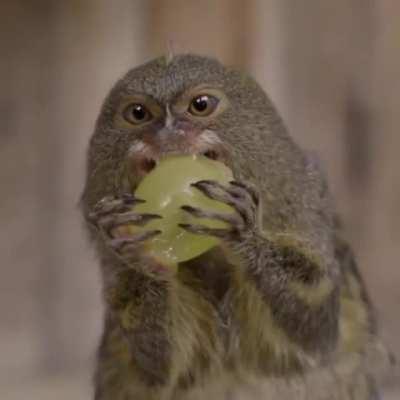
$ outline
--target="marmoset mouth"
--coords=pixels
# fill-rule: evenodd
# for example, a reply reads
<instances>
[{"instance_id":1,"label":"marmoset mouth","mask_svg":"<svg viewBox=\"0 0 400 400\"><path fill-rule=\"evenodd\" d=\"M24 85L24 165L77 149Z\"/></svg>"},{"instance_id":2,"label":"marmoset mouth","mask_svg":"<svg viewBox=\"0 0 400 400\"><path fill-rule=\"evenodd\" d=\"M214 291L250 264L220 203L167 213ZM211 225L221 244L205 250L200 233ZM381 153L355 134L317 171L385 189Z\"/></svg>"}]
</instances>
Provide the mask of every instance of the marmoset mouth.
<instances>
[{"instance_id":1,"label":"marmoset mouth","mask_svg":"<svg viewBox=\"0 0 400 400\"><path fill-rule=\"evenodd\" d=\"M201 154L208 158L212 160L216 160L216 162L219 158L219 153L217 151L213 150L208 150Z\"/></svg>"},{"instance_id":2,"label":"marmoset mouth","mask_svg":"<svg viewBox=\"0 0 400 400\"><path fill-rule=\"evenodd\" d=\"M148 173L156 167L157 163L157 161L153 159L149 158L144 158L141 162L139 166L140 170L144 171L146 174Z\"/></svg>"}]
</instances>

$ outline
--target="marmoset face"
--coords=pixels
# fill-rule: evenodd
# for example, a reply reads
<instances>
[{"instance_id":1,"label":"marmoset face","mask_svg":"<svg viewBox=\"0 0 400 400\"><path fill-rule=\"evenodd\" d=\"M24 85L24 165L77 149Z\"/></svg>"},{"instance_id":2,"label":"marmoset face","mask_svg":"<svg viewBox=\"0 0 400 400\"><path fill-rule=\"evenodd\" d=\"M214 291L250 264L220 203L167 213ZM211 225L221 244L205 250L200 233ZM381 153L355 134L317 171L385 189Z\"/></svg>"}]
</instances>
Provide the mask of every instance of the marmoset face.
<instances>
[{"instance_id":1,"label":"marmoset face","mask_svg":"<svg viewBox=\"0 0 400 400\"><path fill-rule=\"evenodd\" d=\"M186 154L203 155L212 159L227 162L227 150L224 146L218 129L213 128L213 123L218 119L218 115L224 112L229 105L228 100L222 90L206 85L199 85L185 90L174 98L171 98L164 102L158 101L148 94L134 93L123 98L115 113L114 122L116 128L132 134L132 142L129 147L127 157L129 165L128 169L130 173L141 176L150 171L163 156L174 154Z\"/></svg>"},{"instance_id":2,"label":"marmoset face","mask_svg":"<svg viewBox=\"0 0 400 400\"><path fill-rule=\"evenodd\" d=\"M255 82L234 71L223 66L216 61L201 57L176 56L168 64L163 57L132 70L115 85L104 105L95 136L101 136L108 144L103 150L113 152L113 148L124 145L119 151L127 166L124 170L137 182L145 175L154 168L160 159L167 155L188 154L201 155L223 162L233 169L235 164L232 160L243 157L243 153L257 151L259 144L260 128L267 125L268 106L265 95Z\"/></svg>"}]
</instances>

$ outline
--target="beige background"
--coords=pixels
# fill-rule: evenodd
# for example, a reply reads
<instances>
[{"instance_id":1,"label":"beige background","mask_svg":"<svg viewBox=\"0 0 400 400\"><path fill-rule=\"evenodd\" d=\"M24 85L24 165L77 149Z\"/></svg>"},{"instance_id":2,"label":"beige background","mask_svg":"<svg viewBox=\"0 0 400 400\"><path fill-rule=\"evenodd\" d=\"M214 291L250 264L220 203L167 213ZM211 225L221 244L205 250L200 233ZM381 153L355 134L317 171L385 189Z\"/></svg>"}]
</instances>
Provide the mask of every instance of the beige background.
<instances>
[{"instance_id":1,"label":"beige background","mask_svg":"<svg viewBox=\"0 0 400 400\"><path fill-rule=\"evenodd\" d=\"M0 121L0 216L1 220L0 241L1 266L0 279L0 399L87 399L91 397L90 378L94 352L101 327L100 281L93 253L86 243L76 205L82 185L86 145L102 100L113 82L129 68L165 52L169 40L177 51L190 51L216 56L223 61L251 71L265 88L278 106L292 134L304 147L318 151L330 177L330 182L380 318L383 337L400 357L399 285L400 281L400 163L398 154L400 147L400 78L400 3L396 0L272 0L228 1L140 0L6 1L0 2ZM396 379L389 381L387 399L400 398L395 393Z\"/></svg>"}]
</instances>

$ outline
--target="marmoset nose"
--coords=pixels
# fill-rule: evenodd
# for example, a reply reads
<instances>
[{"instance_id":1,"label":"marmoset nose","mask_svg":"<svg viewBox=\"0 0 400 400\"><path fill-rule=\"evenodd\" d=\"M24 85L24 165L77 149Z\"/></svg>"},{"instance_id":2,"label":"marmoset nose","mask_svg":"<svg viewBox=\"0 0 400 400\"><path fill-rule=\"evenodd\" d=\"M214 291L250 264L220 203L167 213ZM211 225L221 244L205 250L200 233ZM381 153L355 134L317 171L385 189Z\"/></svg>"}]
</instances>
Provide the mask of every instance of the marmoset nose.
<instances>
[{"instance_id":1,"label":"marmoset nose","mask_svg":"<svg viewBox=\"0 0 400 400\"><path fill-rule=\"evenodd\" d=\"M152 140L156 148L159 148L160 152L165 155L167 153L180 153L185 154L190 153L197 138L201 132L192 124L186 121L174 120L176 121L166 121L165 125L154 134Z\"/></svg>"},{"instance_id":2,"label":"marmoset nose","mask_svg":"<svg viewBox=\"0 0 400 400\"><path fill-rule=\"evenodd\" d=\"M178 126L173 125L171 126L165 126L159 130L158 135L161 139L169 140L174 137L180 137L185 136L186 131Z\"/></svg>"}]
</instances>

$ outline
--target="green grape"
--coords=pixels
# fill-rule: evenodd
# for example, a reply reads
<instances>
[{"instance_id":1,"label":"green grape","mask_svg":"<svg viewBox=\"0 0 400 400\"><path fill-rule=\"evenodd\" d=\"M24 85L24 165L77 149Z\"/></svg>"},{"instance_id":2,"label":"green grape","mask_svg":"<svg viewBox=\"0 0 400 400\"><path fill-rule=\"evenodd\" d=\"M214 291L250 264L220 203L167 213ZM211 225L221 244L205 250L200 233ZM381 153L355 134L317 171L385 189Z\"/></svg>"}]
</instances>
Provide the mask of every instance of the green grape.
<instances>
[{"instance_id":1,"label":"green grape","mask_svg":"<svg viewBox=\"0 0 400 400\"><path fill-rule=\"evenodd\" d=\"M134 211L140 213L153 213L161 215L162 219L152 220L143 227L129 226L130 234L149 230L160 229L162 233L146 242L145 247L147 253L166 265L175 265L180 262L191 259L205 252L218 244L219 240L215 237L192 234L179 227L179 223L189 223L200 224L213 228L227 228L226 223L219 221L194 217L181 209L182 204L216 212L232 213L233 211L231 207L221 202L210 199L190 184L204 179L213 180L226 184L233 179L231 170L221 163L202 156L190 156L176 156L163 159L140 183L135 192L135 196L147 202L135 206Z\"/></svg>"}]
</instances>

